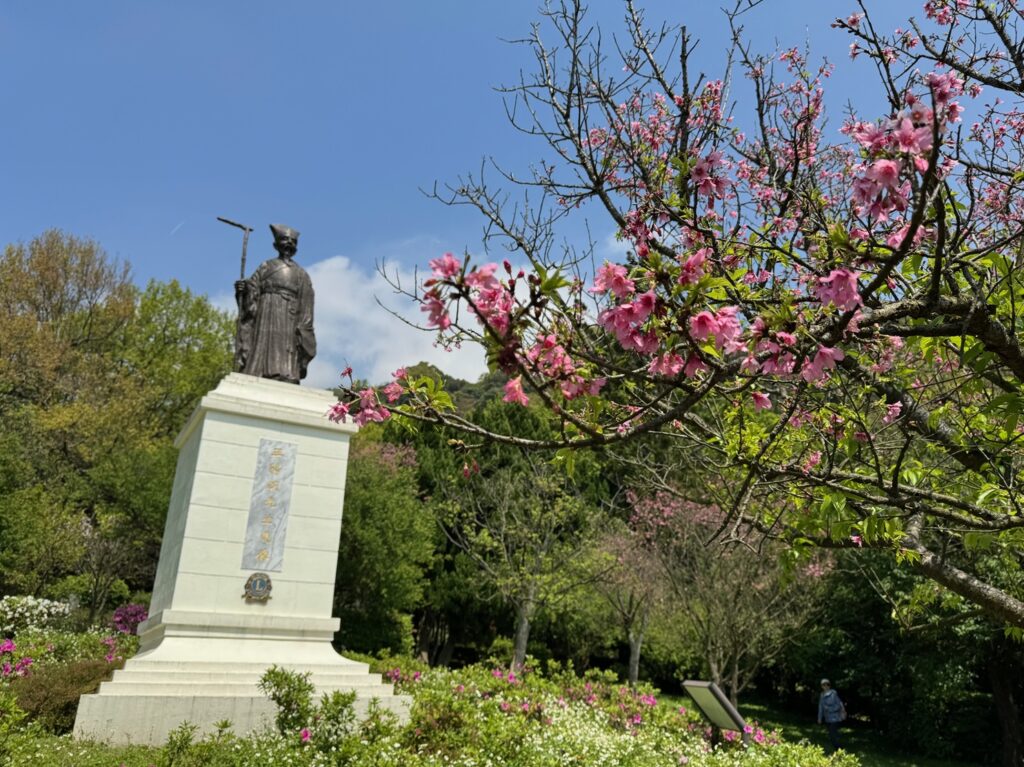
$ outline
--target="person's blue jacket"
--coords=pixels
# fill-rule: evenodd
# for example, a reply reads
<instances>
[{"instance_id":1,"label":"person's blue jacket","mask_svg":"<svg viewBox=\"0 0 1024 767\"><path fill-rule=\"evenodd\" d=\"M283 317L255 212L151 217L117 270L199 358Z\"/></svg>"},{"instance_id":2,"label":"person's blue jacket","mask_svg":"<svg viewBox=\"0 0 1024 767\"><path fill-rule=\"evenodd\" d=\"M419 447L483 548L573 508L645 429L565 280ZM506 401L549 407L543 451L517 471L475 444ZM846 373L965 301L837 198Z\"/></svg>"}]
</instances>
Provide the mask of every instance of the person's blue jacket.
<instances>
[{"instance_id":1,"label":"person's blue jacket","mask_svg":"<svg viewBox=\"0 0 1024 767\"><path fill-rule=\"evenodd\" d=\"M834 689L829 689L821 695L819 701L818 720L827 723L841 722L845 717L845 711L844 706L837 693Z\"/></svg>"}]
</instances>

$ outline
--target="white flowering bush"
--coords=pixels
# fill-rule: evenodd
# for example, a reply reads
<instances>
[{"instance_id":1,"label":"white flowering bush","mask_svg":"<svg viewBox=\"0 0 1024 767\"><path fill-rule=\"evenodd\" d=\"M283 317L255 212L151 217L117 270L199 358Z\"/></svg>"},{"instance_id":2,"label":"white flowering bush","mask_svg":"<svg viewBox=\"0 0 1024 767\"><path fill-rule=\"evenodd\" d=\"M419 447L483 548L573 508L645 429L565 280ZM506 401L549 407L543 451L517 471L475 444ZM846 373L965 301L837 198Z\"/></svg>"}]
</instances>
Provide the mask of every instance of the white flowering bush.
<instances>
[{"instance_id":1,"label":"white flowering bush","mask_svg":"<svg viewBox=\"0 0 1024 767\"><path fill-rule=\"evenodd\" d=\"M28 630L43 630L63 627L70 615L71 609L67 603L29 596L7 596L0 599L0 636L15 637Z\"/></svg>"},{"instance_id":2,"label":"white flowering bush","mask_svg":"<svg viewBox=\"0 0 1024 767\"><path fill-rule=\"evenodd\" d=\"M82 632L72 632L60 630L44 630L32 628L21 631L18 636L18 648L35 659L36 664L53 665L63 665L92 660L104 659L108 662L115 662L131 657L137 651L139 640L137 636L95 628Z\"/></svg>"}]
</instances>

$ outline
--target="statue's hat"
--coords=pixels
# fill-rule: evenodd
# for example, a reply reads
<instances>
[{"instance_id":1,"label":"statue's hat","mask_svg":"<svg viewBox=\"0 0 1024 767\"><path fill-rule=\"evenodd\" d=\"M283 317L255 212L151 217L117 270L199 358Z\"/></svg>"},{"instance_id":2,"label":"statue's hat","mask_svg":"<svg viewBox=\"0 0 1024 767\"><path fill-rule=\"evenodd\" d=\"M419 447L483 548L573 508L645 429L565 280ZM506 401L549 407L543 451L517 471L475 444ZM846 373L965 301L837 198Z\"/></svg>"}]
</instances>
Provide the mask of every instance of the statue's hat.
<instances>
[{"instance_id":1,"label":"statue's hat","mask_svg":"<svg viewBox=\"0 0 1024 767\"><path fill-rule=\"evenodd\" d=\"M292 228L282 224L271 224L270 228L273 234L275 241L284 238L290 238L295 241L297 241L299 237L299 232Z\"/></svg>"}]
</instances>

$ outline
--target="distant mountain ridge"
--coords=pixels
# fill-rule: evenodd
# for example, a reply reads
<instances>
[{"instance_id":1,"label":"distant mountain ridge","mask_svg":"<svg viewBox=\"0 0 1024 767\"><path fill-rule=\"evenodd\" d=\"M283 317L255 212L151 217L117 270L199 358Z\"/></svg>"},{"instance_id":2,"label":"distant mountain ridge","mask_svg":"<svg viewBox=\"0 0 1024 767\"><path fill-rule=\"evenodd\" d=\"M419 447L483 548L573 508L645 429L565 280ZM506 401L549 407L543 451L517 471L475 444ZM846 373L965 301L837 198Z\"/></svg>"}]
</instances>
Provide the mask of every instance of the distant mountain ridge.
<instances>
[{"instance_id":1,"label":"distant mountain ridge","mask_svg":"<svg viewBox=\"0 0 1024 767\"><path fill-rule=\"evenodd\" d=\"M432 364L422 361L406 367L407 372L412 376L427 376L443 381L445 390L449 392L458 411L465 413L472 412L479 404L501 396L503 388L509 377L499 371L494 371L484 374L475 382L470 382L448 375Z\"/></svg>"}]
</instances>

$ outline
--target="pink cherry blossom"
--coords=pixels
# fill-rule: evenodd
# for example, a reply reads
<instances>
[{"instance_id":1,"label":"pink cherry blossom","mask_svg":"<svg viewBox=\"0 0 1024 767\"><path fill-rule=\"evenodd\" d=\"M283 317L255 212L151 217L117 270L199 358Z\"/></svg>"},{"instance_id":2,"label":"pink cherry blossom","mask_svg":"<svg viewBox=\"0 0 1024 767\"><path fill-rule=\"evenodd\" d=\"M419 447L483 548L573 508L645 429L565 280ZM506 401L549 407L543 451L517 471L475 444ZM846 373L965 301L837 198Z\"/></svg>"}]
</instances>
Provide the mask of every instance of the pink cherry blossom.
<instances>
[{"instance_id":1,"label":"pink cherry blossom","mask_svg":"<svg viewBox=\"0 0 1024 767\"><path fill-rule=\"evenodd\" d=\"M653 312L657 304L657 299L653 289L637 296L633 304L636 312L636 322L642 322L648 318Z\"/></svg>"},{"instance_id":2,"label":"pink cherry blossom","mask_svg":"<svg viewBox=\"0 0 1024 767\"><path fill-rule=\"evenodd\" d=\"M890 190L895 190L899 180L900 167L898 162L886 159L878 159L868 169L865 174L865 178L875 182L885 189Z\"/></svg>"},{"instance_id":3,"label":"pink cherry blossom","mask_svg":"<svg viewBox=\"0 0 1024 767\"><path fill-rule=\"evenodd\" d=\"M441 279L450 279L456 276L461 271L462 265L451 253L445 253L442 257L428 261L434 275Z\"/></svg>"},{"instance_id":4,"label":"pink cherry blossom","mask_svg":"<svg viewBox=\"0 0 1024 767\"><path fill-rule=\"evenodd\" d=\"M755 411L760 411L766 409L771 409L772 405L769 395L759 392L753 392L751 394L754 404Z\"/></svg>"},{"instance_id":5,"label":"pink cherry blossom","mask_svg":"<svg viewBox=\"0 0 1024 767\"><path fill-rule=\"evenodd\" d=\"M648 366L648 371L653 375L657 375L672 378L677 376L684 366L684 360L680 355L673 353L668 353L654 357Z\"/></svg>"},{"instance_id":6,"label":"pink cherry blossom","mask_svg":"<svg viewBox=\"0 0 1024 767\"><path fill-rule=\"evenodd\" d=\"M820 302L824 305L831 303L841 310L849 310L854 309L862 303L857 288L858 275L847 268L833 269L829 275L818 279L814 291Z\"/></svg>"},{"instance_id":7,"label":"pink cherry blossom","mask_svg":"<svg viewBox=\"0 0 1024 767\"><path fill-rule=\"evenodd\" d=\"M390 411L379 403L376 392L370 388L359 391L359 403L360 411L354 415L353 419L358 425L362 426L370 422L382 422L390 417Z\"/></svg>"},{"instance_id":8,"label":"pink cherry blossom","mask_svg":"<svg viewBox=\"0 0 1024 767\"><path fill-rule=\"evenodd\" d=\"M930 151L932 144L932 130L928 127L914 128L913 124L910 119L904 118L900 123L899 128L891 134L900 150L913 154L918 154Z\"/></svg>"},{"instance_id":9,"label":"pink cherry blossom","mask_svg":"<svg viewBox=\"0 0 1024 767\"><path fill-rule=\"evenodd\" d=\"M709 248L701 248L689 256L683 264L678 279L679 284L686 286L696 283L704 274L704 269L707 258L711 251Z\"/></svg>"},{"instance_id":10,"label":"pink cherry blossom","mask_svg":"<svg viewBox=\"0 0 1024 767\"><path fill-rule=\"evenodd\" d=\"M738 308L734 306L728 306L716 312L715 319L718 327L715 332L716 346L730 352L739 351L743 346L737 343L742 329L738 315Z\"/></svg>"},{"instance_id":11,"label":"pink cherry blossom","mask_svg":"<svg viewBox=\"0 0 1024 767\"><path fill-rule=\"evenodd\" d=\"M332 405L327 414L330 421L337 423L345 423L348 415L350 407L348 403L338 402Z\"/></svg>"},{"instance_id":12,"label":"pink cherry blossom","mask_svg":"<svg viewBox=\"0 0 1024 767\"><path fill-rule=\"evenodd\" d=\"M700 341L717 332L719 328L718 323L713 313L709 311L702 311L690 319L690 334L695 340Z\"/></svg>"},{"instance_id":13,"label":"pink cherry blossom","mask_svg":"<svg viewBox=\"0 0 1024 767\"><path fill-rule=\"evenodd\" d=\"M827 371L835 368L836 362L843 360L846 356L840 348L819 347L813 359L805 360L800 374L807 382L818 382L825 378Z\"/></svg>"},{"instance_id":14,"label":"pink cherry blossom","mask_svg":"<svg viewBox=\"0 0 1024 767\"><path fill-rule=\"evenodd\" d=\"M598 378L588 382L581 376L575 375L562 383L560 387L563 395L568 399L573 399L584 394L592 396L596 396L606 383L606 378Z\"/></svg>"},{"instance_id":15,"label":"pink cherry blossom","mask_svg":"<svg viewBox=\"0 0 1024 767\"><path fill-rule=\"evenodd\" d=\"M885 147L889 140L889 134L885 129L878 125L873 123L858 123L851 132L855 140L871 152L875 152Z\"/></svg>"},{"instance_id":16,"label":"pink cherry blossom","mask_svg":"<svg viewBox=\"0 0 1024 767\"><path fill-rule=\"evenodd\" d=\"M549 334L541 337L535 345L528 351L526 356L529 361L535 364L544 375L550 378L558 378L571 375L575 370L575 364L564 348L558 344L555 334Z\"/></svg>"},{"instance_id":17,"label":"pink cherry blossom","mask_svg":"<svg viewBox=\"0 0 1024 767\"><path fill-rule=\"evenodd\" d=\"M955 72L949 71L944 73L932 72L927 74L925 80L931 90L936 103L942 106L948 105L951 99L963 93L963 80L959 78Z\"/></svg>"},{"instance_id":18,"label":"pink cherry blossom","mask_svg":"<svg viewBox=\"0 0 1024 767\"><path fill-rule=\"evenodd\" d=\"M793 347L796 343L796 337L794 334L784 331L779 331L775 334L779 342L786 346Z\"/></svg>"},{"instance_id":19,"label":"pink cherry blossom","mask_svg":"<svg viewBox=\"0 0 1024 767\"><path fill-rule=\"evenodd\" d=\"M396 402L403 395L404 391L403 387L398 383L394 381L383 387L383 391L389 403Z\"/></svg>"},{"instance_id":20,"label":"pink cherry blossom","mask_svg":"<svg viewBox=\"0 0 1024 767\"><path fill-rule=\"evenodd\" d=\"M724 165L724 156L722 152L715 150L696 162L691 172L690 178L695 184L699 195L719 198L723 197L728 187L728 180L713 174Z\"/></svg>"},{"instance_id":21,"label":"pink cherry blossom","mask_svg":"<svg viewBox=\"0 0 1024 767\"><path fill-rule=\"evenodd\" d=\"M465 279L466 284L481 290L494 290L500 287L500 283L494 274L498 267L497 263L488 263L472 269Z\"/></svg>"},{"instance_id":22,"label":"pink cherry blossom","mask_svg":"<svg viewBox=\"0 0 1024 767\"><path fill-rule=\"evenodd\" d=\"M815 451L809 454L802 467L802 471L805 475L810 474L810 472L820 464L822 457L821 451Z\"/></svg>"},{"instance_id":23,"label":"pink cherry blossom","mask_svg":"<svg viewBox=\"0 0 1024 767\"><path fill-rule=\"evenodd\" d=\"M886 414L881 421L886 424L891 424L900 417L902 409L902 402L895 402L897 403L888 404Z\"/></svg>"},{"instance_id":24,"label":"pink cherry blossom","mask_svg":"<svg viewBox=\"0 0 1024 767\"><path fill-rule=\"evenodd\" d=\"M632 294L635 290L635 283L628 278L626 268L622 265L606 263L596 271L593 293L602 293L610 291L618 298L624 298Z\"/></svg>"},{"instance_id":25,"label":"pink cherry blossom","mask_svg":"<svg viewBox=\"0 0 1024 767\"><path fill-rule=\"evenodd\" d=\"M523 390L522 379L520 375L515 378L511 379L505 384L504 391L503 401L521 405L526 407L529 403L529 399Z\"/></svg>"},{"instance_id":26,"label":"pink cherry blossom","mask_svg":"<svg viewBox=\"0 0 1024 767\"><path fill-rule=\"evenodd\" d=\"M688 359L684 367L684 374L687 378L691 378L697 375L698 373L707 369L707 365L695 354L691 354Z\"/></svg>"},{"instance_id":27,"label":"pink cherry blossom","mask_svg":"<svg viewBox=\"0 0 1024 767\"><path fill-rule=\"evenodd\" d=\"M428 294L420 308L424 312L428 313L427 326L444 330L451 326L451 320L448 314L445 304L438 298L436 294L432 295Z\"/></svg>"}]
</instances>

